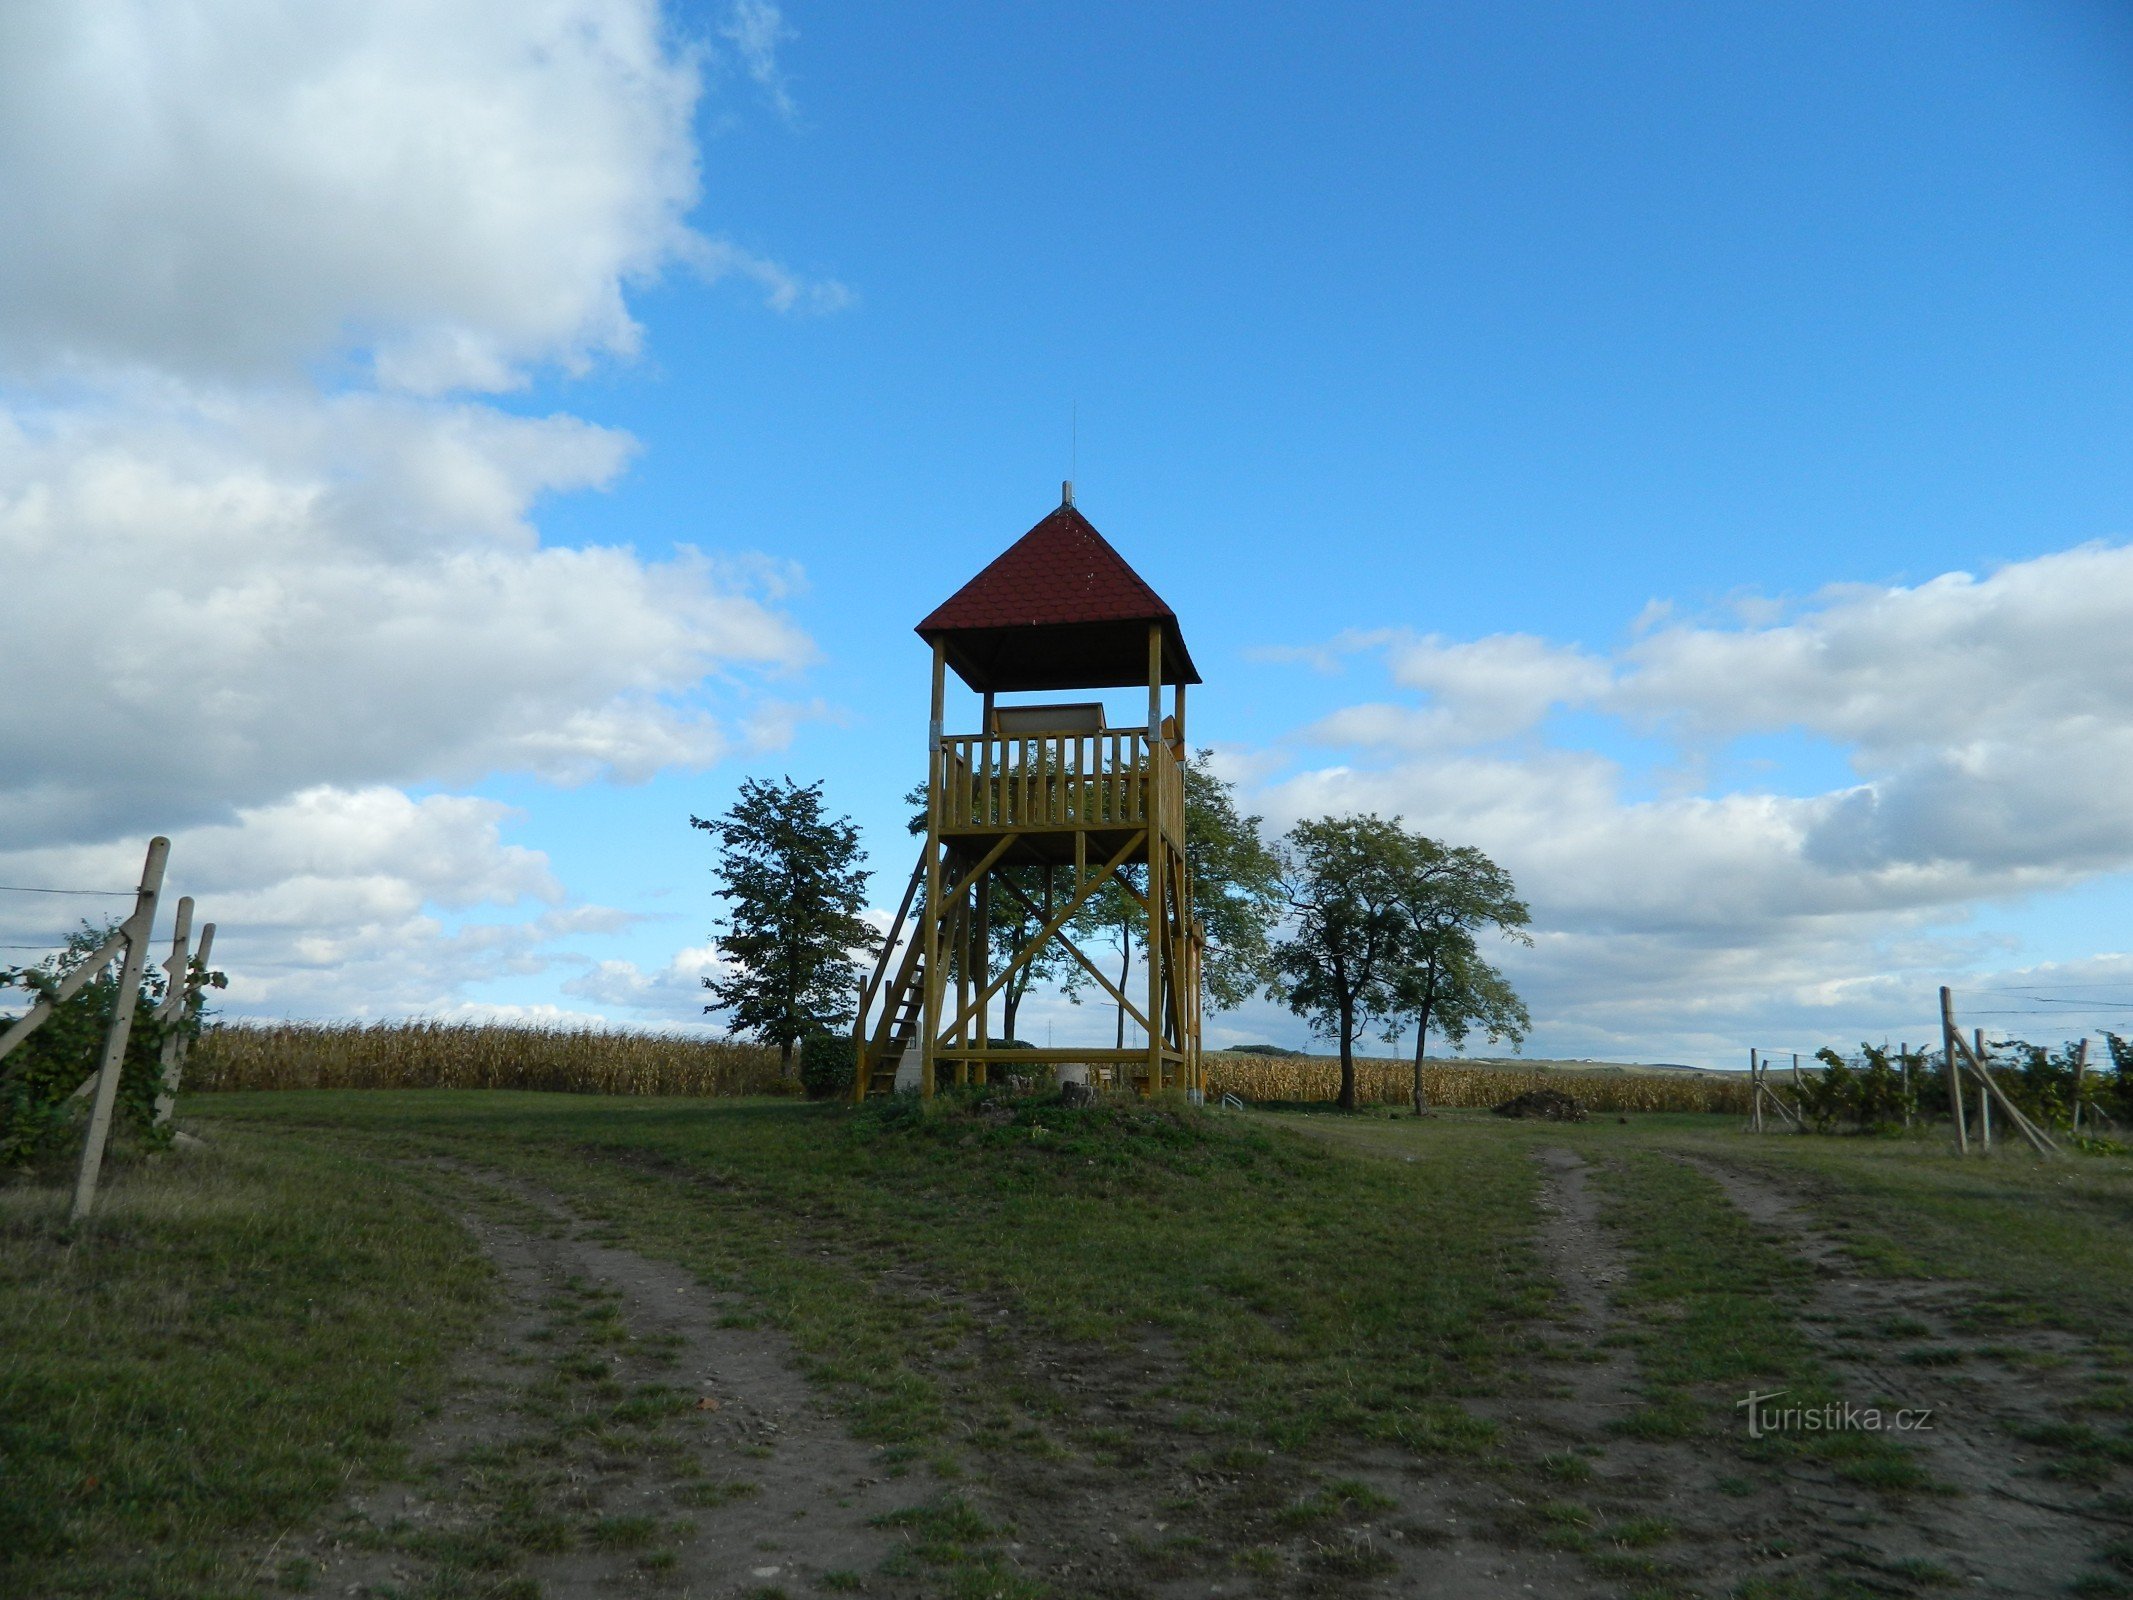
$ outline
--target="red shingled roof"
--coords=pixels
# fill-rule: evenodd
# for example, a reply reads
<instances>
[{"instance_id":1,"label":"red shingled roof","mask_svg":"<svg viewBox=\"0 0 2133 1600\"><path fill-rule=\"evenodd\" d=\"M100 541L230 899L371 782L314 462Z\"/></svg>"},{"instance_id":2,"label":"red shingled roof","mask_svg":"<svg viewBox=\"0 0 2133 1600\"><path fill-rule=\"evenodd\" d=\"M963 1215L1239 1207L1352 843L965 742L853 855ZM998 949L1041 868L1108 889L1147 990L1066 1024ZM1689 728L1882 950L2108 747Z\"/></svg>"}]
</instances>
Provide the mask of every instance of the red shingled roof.
<instances>
[{"instance_id":1,"label":"red shingled roof","mask_svg":"<svg viewBox=\"0 0 2133 1600\"><path fill-rule=\"evenodd\" d=\"M945 636L955 670L976 688L1104 687L1146 681L1146 623L1164 624L1164 681L1199 683L1172 610L1070 502L1051 512L919 624L916 631L929 642Z\"/></svg>"},{"instance_id":2,"label":"red shingled roof","mask_svg":"<svg viewBox=\"0 0 2133 1600\"><path fill-rule=\"evenodd\" d=\"M1073 505L1065 504L1050 513L918 625L917 631L927 639L940 632L1018 626L1174 619L1174 613Z\"/></svg>"}]
</instances>

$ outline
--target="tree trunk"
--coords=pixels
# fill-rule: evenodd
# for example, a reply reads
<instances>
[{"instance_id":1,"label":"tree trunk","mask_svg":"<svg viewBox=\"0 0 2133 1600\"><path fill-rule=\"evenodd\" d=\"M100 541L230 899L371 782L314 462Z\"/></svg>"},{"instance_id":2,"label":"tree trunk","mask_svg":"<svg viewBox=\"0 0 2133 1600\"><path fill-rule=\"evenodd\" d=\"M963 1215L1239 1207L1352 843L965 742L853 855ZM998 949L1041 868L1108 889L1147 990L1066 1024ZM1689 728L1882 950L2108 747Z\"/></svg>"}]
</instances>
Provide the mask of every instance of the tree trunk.
<instances>
[{"instance_id":1,"label":"tree trunk","mask_svg":"<svg viewBox=\"0 0 2133 1600\"><path fill-rule=\"evenodd\" d=\"M1418 1035L1414 1058L1413 1079L1413 1109L1417 1118L1426 1115L1429 1110L1423 1084L1423 1071L1428 1025L1429 1010L1425 1007L1418 1020Z\"/></svg>"},{"instance_id":2,"label":"tree trunk","mask_svg":"<svg viewBox=\"0 0 2133 1600\"><path fill-rule=\"evenodd\" d=\"M1435 958L1433 954L1430 965L1429 979L1417 1016L1417 1041L1414 1058L1413 1095L1413 1109L1417 1117L1426 1116L1428 1109L1423 1083L1423 1069L1426 1050L1426 1039L1433 1011L1435 971Z\"/></svg>"},{"instance_id":3,"label":"tree trunk","mask_svg":"<svg viewBox=\"0 0 2133 1600\"><path fill-rule=\"evenodd\" d=\"M1352 1045L1355 1022L1353 1005L1343 1005L1340 1010L1339 1033L1339 1044L1341 1079L1338 1106L1343 1111L1352 1112L1357 1109L1356 1073Z\"/></svg>"},{"instance_id":4,"label":"tree trunk","mask_svg":"<svg viewBox=\"0 0 2133 1600\"><path fill-rule=\"evenodd\" d=\"M1018 1013L1026 983L1010 980L1003 990L1003 1021L1006 1042L1017 1038L1016 1029Z\"/></svg>"},{"instance_id":5,"label":"tree trunk","mask_svg":"<svg viewBox=\"0 0 2133 1600\"><path fill-rule=\"evenodd\" d=\"M1130 928L1122 928L1121 940L1122 960L1118 986L1120 993L1124 993L1130 972L1131 944ZM1122 1000L1116 1005L1116 1048L1123 1050L1125 1029L1125 1008Z\"/></svg>"},{"instance_id":6,"label":"tree trunk","mask_svg":"<svg viewBox=\"0 0 2133 1600\"><path fill-rule=\"evenodd\" d=\"M793 1041L789 1038L780 1040L779 1075L781 1079L789 1079L792 1075Z\"/></svg>"}]
</instances>

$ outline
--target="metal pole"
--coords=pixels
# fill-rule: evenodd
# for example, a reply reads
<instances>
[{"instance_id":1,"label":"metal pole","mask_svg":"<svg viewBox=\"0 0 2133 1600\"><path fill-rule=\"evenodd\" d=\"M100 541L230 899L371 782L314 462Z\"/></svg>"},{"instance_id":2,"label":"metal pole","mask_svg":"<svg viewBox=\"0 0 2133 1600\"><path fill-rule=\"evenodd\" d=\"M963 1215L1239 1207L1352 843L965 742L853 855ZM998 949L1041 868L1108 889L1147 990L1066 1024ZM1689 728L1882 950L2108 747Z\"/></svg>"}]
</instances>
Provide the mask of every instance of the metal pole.
<instances>
[{"instance_id":1,"label":"metal pole","mask_svg":"<svg viewBox=\"0 0 2133 1600\"><path fill-rule=\"evenodd\" d=\"M167 862L169 839L159 836L151 840L137 894L136 907L126 926L127 939L111 1021L106 1033L87 1137L83 1149L70 1217L74 1223L85 1219L92 1206L120 1080L157 900Z\"/></svg>"}]
</instances>

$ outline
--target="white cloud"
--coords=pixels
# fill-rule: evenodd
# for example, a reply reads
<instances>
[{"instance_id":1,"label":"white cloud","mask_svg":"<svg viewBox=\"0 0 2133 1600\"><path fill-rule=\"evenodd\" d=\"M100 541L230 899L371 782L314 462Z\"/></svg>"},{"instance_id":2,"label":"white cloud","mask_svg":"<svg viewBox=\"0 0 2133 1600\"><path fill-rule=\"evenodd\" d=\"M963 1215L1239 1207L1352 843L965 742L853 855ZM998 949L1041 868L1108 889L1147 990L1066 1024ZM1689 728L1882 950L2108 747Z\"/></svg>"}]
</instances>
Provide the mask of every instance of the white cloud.
<instances>
[{"instance_id":1,"label":"white cloud","mask_svg":"<svg viewBox=\"0 0 2133 1600\"><path fill-rule=\"evenodd\" d=\"M675 38L656 0L188 0L31 0L0 9L0 569L9 622L0 639L0 832L22 881L130 878L147 831L175 834L177 870L219 922L239 1008L375 1015L459 1007L466 984L589 964L566 941L618 927L622 913L570 904L541 855L502 842L500 809L460 795L404 793L510 771L566 783L700 766L786 729L796 715L760 683L809 659L810 643L777 608L800 575L768 559L545 546L533 518L543 496L605 488L636 452L629 436L568 416L524 417L449 399L637 353L628 292L672 267L753 284L774 311L835 311L852 296L691 226L701 188L695 130L705 53ZM788 109L775 9L742 5L727 36L755 83ZM23 906L0 904L0 921L30 933Z\"/></svg>"},{"instance_id":2,"label":"white cloud","mask_svg":"<svg viewBox=\"0 0 2133 1600\"><path fill-rule=\"evenodd\" d=\"M1297 772L1262 795L1276 823L1319 812L1373 809L1489 851L1510 868L1533 903L1539 946L1506 957L1528 979L1557 1036L1594 1050L1730 1057L1752 1028L1781 1025L1822 1038L1890 1017L1920 1023L1937 981L2005 963L2013 951L1956 931L1977 910L2133 868L2133 683L2133 548L2092 546L2011 565L1981 579L1956 573L1913 588L1834 588L1803 607L1756 608L1754 622L1692 624L1649 606L1629 644L1608 658L1515 635L1461 645L1391 633L1357 636L1382 654L1392 680L1428 698L1355 705L1306 729L1305 742L1337 738L1359 759ZM1616 717L1625 731L1668 739L1689 763L1720 761L1741 737L1800 734L1842 751L1857 781L1807 794L1737 790L1644 797L1610 756L1552 745L1540 734L1549 711L1576 706Z\"/></svg>"},{"instance_id":3,"label":"white cloud","mask_svg":"<svg viewBox=\"0 0 2133 1600\"><path fill-rule=\"evenodd\" d=\"M233 1014L371 1017L448 1011L466 985L584 963L567 950L571 938L620 930L636 919L610 907L570 905L544 854L503 841L511 808L469 796L433 795L417 799L385 786L351 790L321 786L245 811L230 822L174 831L160 927L166 930L177 897L193 896L199 921L216 923L215 964L232 975L226 1003ZM138 877L145 839L125 839L0 852L0 882L79 888L124 885ZM0 894L0 940L10 944L44 941L65 931L70 914L121 914L124 900L66 901ZM507 920L476 920L501 911Z\"/></svg>"},{"instance_id":4,"label":"white cloud","mask_svg":"<svg viewBox=\"0 0 2133 1600\"><path fill-rule=\"evenodd\" d=\"M569 782L709 764L740 740L708 706L701 683L713 670L792 667L809 657L807 640L750 590L747 566L719 566L691 552L654 564L623 548L542 548L526 515L540 492L605 483L629 455L628 439L570 418L516 419L487 410L353 396L318 402L291 395L274 402L83 406L24 425L0 418L0 554L14 614L37 620L0 636L0 832L14 838L95 837L121 828L168 827L318 783L460 781L505 768Z\"/></svg>"},{"instance_id":5,"label":"white cloud","mask_svg":"<svg viewBox=\"0 0 2133 1600\"><path fill-rule=\"evenodd\" d=\"M787 79L778 61L778 48L796 35L785 24L780 7L769 0L735 0L719 33L734 49L745 72L780 113L788 118L797 115L797 107L790 94Z\"/></svg>"}]
</instances>

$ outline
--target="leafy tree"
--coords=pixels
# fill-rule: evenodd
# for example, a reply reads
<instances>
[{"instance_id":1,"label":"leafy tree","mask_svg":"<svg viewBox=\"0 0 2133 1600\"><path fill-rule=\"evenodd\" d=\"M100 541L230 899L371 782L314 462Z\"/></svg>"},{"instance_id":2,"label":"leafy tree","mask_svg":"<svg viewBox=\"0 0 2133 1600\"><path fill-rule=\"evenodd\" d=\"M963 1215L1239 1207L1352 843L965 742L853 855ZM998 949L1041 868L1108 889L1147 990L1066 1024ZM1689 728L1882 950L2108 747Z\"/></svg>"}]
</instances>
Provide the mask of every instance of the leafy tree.
<instances>
[{"instance_id":1,"label":"leafy tree","mask_svg":"<svg viewBox=\"0 0 2133 1600\"><path fill-rule=\"evenodd\" d=\"M691 816L691 826L710 833L719 841L718 894L728 902L728 925L712 935L732 972L702 980L713 996L706 1012L727 1011L735 1028L779 1047L782 1073L789 1076L794 1047L812 1033L849 1026L859 977L853 953L871 956L880 949L880 935L862 917L868 873L858 866L859 832L848 817L824 817L821 782L805 785L748 778L731 810L714 820Z\"/></svg>"},{"instance_id":2,"label":"leafy tree","mask_svg":"<svg viewBox=\"0 0 2133 1600\"><path fill-rule=\"evenodd\" d=\"M1517 898L1511 876L1478 848L1450 846L1402 829L1398 841L1399 908L1407 928L1397 969L1389 978L1388 1038L1396 1037L1401 1024L1412 1019L1416 1030L1412 1099L1417 1115L1427 1110L1422 1078L1427 1039L1433 1027L1457 1047L1477 1030L1492 1042L1505 1039L1520 1045L1531 1025L1527 1010L1503 974L1481 955L1476 934L1492 926L1507 939L1528 944L1529 908Z\"/></svg>"},{"instance_id":3,"label":"leafy tree","mask_svg":"<svg viewBox=\"0 0 2133 1600\"><path fill-rule=\"evenodd\" d=\"M1395 1000L1390 986L1404 966L1412 930L1405 906L1405 875L1412 859L1411 841L1397 821L1370 815L1300 821L1285 837L1282 853L1284 895L1292 917L1289 935L1272 950L1277 992L1317 1033L1337 1039L1341 1072L1339 1105L1353 1111L1357 1102L1353 1044L1358 1029L1387 1016Z\"/></svg>"},{"instance_id":4,"label":"leafy tree","mask_svg":"<svg viewBox=\"0 0 2133 1600\"><path fill-rule=\"evenodd\" d=\"M1283 909L1281 862L1261 837L1261 817L1239 812L1234 785L1211 770L1212 750L1201 749L1195 760L1183 766L1187 860L1192 874L1193 908L1206 936L1201 982L1217 1010L1237 1007L1265 985L1271 973L1270 937Z\"/></svg>"}]
</instances>

